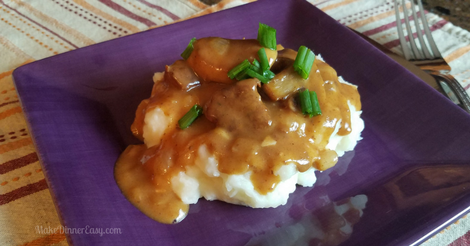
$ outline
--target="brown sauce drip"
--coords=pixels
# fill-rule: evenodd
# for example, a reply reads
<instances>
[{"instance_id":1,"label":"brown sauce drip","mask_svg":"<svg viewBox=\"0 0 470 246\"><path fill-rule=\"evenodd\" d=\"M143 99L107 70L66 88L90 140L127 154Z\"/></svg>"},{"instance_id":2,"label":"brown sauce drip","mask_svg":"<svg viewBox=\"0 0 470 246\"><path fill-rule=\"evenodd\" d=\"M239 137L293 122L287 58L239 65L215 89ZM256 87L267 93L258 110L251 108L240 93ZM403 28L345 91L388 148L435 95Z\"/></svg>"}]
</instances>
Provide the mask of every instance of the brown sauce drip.
<instances>
[{"instance_id":1,"label":"brown sauce drip","mask_svg":"<svg viewBox=\"0 0 470 246\"><path fill-rule=\"evenodd\" d=\"M265 96L254 79L235 82L226 80L227 70L214 76L224 77L222 83L215 83L203 76L198 84L187 91L180 86L192 83L176 83L166 76L155 84L150 98L144 100L138 107L135 120L131 128L134 135L141 139L144 125L145 113L157 107L163 110L171 120L171 124L163 136L160 144L147 148L145 144L137 146L129 146L116 163L115 174L117 182L123 193L134 205L151 218L163 223L173 223L180 214L188 212L188 205L184 204L173 192L170 180L187 166L194 165L200 145L206 145L210 153L217 158L219 172L229 174L241 174L251 171L251 180L256 190L261 194L266 194L274 189L281 179L274 173L283 165L294 163L301 172L308 170L312 166L323 171L337 162L337 152L325 149L337 122L341 119L341 127L338 134L347 135L351 130L350 115L347 100L360 111L361 105L356 87L340 83L335 70L323 62L316 59L306 85L309 90L316 91L323 115L310 118L301 113L294 98L290 96L284 100L273 101ZM253 56L253 51L260 48L259 44L251 40L241 40L225 42L215 38L199 39L195 44L195 48L187 62L199 76L217 67L229 67L233 65L226 62L232 60L240 61ZM209 115L199 117L189 128L182 130L177 127L177 121L196 103L204 107L204 112ZM219 57L212 61L213 65L208 66L205 57L212 52L223 54L229 52L233 57ZM207 49L217 41L222 47L215 51ZM251 102L245 104L236 98L245 98ZM230 124L231 116L237 125ZM186 61L178 61L180 67ZM197 56L204 56L202 60ZM240 124L244 127L235 127Z\"/></svg>"},{"instance_id":2,"label":"brown sauce drip","mask_svg":"<svg viewBox=\"0 0 470 246\"><path fill-rule=\"evenodd\" d=\"M167 185L169 175L160 175L157 182L153 173L148 171L142 167L142 159L147 157L148 152L145 145L131 145L124 151L118 160L115 170L115 177L118 185L125 195L128 200L145 214L151 218L160 222L168 224L172 223L179 217L180 213L186 214L189 209L189 205L185 204L172 192L171 187Z\"/></svg>"}]
</instances>

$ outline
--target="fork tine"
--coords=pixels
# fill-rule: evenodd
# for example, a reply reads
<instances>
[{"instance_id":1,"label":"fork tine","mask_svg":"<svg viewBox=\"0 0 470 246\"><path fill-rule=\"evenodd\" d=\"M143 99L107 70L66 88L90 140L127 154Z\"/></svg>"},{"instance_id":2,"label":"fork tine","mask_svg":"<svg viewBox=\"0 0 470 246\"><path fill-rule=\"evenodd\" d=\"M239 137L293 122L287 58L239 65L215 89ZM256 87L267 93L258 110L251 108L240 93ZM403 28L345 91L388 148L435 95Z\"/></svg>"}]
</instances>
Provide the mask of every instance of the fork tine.
<instances>
[{"instance_id":1,"label":"fork tine","mask_svg":"<svg viewBox=\"0 0 470 246\"><path fill-rule=\"evenodd\" d=\"M401 46L406 60L410 60L411 58L411 52L407 45L406 39L405 39L402 27L399 9L398 4L398 0L394 0L395 12L397 25L397 29Z\"/></svg>"},{"instance_id":2,"label":"fork tine","mask_svg":"<svg viewBox=\"0 0 470 246\"><path fill-rule=\"evenodd\" d=\"M414 17L415 24L417 31L417 35L421 45L421 50L423 51L424 55L427 59L431 59L433 58L428 49L427 46L424 41L423 36L422 29L421 31L419 20L417 17L416 11L415 4L413 0L411 0L411 4L413 19ZM421 11L421 15L423 15L426 13L422 12Z\"/></svg>"},{"instance_id":3,"label":"fork tine","mask_svg":"<svg viewBox=\"0 0 470 246\"><path fill-rule=\"evenodd\" d=\"M405 0L402 0L403 10L407 33L412 50L415 57L415 59L421 59L425 58L423 56L417 48L416 44L414 40L414 36L412 31L409 19L409 15L407 9Z\"/></svg>"},{"instance_id":4,"label":"fork tine","mask_svg":"<svg viewBox=\"0 0 470 246\"><path fill-rule=\"evenodd\" d=\"M423 14L421 14L421 19L423 23L425 33L428 41L430 45L435 58L439 57L443 57L442 56L437 47L432 36L425 14L421 1L422 0L418 0L419 11Z\"/></svg>"}]
</instances>

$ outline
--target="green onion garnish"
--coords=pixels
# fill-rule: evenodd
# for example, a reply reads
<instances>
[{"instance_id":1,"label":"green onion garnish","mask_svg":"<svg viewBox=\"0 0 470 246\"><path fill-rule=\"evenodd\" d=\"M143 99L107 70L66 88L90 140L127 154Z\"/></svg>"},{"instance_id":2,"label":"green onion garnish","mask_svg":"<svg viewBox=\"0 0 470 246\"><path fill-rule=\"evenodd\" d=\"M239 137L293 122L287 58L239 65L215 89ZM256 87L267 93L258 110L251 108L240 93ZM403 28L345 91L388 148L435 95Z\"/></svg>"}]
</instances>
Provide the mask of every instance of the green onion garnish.
<instances>
[{"instance_id":1,"label":"green onion garnish","mask_svg":"<svg viewBox=\"0 0 470 246\"><path fill-rule=\"evenodd\" d=\"M259 60L254 59L252 63L252 64L258 68L261 68L261 66L259 62L257 61Z\"/></svg>"},{"instance_id":2,"label":"green onion garnish","mask_svg":"<svg viewBox=\"0 0 470 246\"><path fill-rule=\"evenodd\" d=\"M276 44L277 46L276 39L276 30L273 28L265 24L259 23L259 26L257 39L262 46L268 48L272 50L276 50Z\"/></svg>"},{"instance_id":3,"label":"green onion garnish","mask_svg":"<svg viewBox=\"0 0 470 246\"><path fill-rule=\"evenodd\" d=\"M312 105L312 112L311 116L314 116L321 115L322 112L321 111L317 96L317 95L315 91L310 91L310 97Z\"/></svg>"},{"instance_id":4,"label":"green onion garnish","mask_svg":"<svg viewBox=\"0 0 470 246\"><path fill-rule=\"evenodd\" d=\"M181 129L185 129L191 125L197 117L199 117L202 113L202 107L197 104L195 104L178 122L179 126Z\"/></svg>"},{"instance_id":5,"label":"green onion garnish","mask_svg":"<svg viewBox=\"0 0 470 246\"><path fill-rule=\"evenodd\" d=\"M247 59L232 69L228 72L228 77L230 77L230 79L234 79L237 75L238 74L247 68L251 65L249 61Z\"/></svg>"},{"instance_id":6,"label":"green onion garnish","mask_svg":"<svg viewBox=\"0 0 470 246\"><path fill-rule=\"evenodd\" d=\"M253 65L251 65L247 68L252 70L256 72L257 72L257 73L262 75L263 73L260 67Z\"/></svg>"},{"instance_id":7,"label":"green onion garnish","mask_svg":"<svg viewBox=\"0 0 470 246\"><path fill-rule=\"evenodd\" d=\"M269 82L269 79L260 74L253 70L249 68L247 69L246 70L246 74L251 77L254 78L255 78L259 79L262 83L266 83Z\"/></svg>"},{"instance_id":8,"label":"green onion garnish","mask_svg":"<svg viewBox=\"0 0 470 246\"><path fill-rule=\"evenodd\" d=\"M252 63L249 67L249 69L250 69L260 74L262 74L262 71L260 63L255 59L254 59Z\"/></svg>"},{"instance_id":9,"label":"green onion garnish","mask_svg":"<svg viewBox=\"0 0 470 246\"><path fill-rule=\"evenodd\" d=\"M301 107L302 113L305 115L311 115L313 111L310 94L307 88L304 90L299 92L299 99Z\"/></svg>"},{"instance_id":10,"label":"green onion garnish","mask_svg":"<svg viewBox=\"0 0 470 246\"><path fill-rule=\"evenodd\" d=\"M301 78L307 79L309 76L310 71L314 62L315 57L314 53L311 50L304 46L300 46L299 50L293 65L294 68L297 73L303 77Z\"/></svg>"},{"instance_id":11,"label":"green onion garnish","mask_svg":"<svg viewBox=\"0 0 470 246\"><path fill-rule=\"evenodd\" d=\"M229 71L228 76L232 79L242 80L252 77L250 78L255 78L259 79L262 83L266 83L276 75L268 69L262 72L261 65L255 58L252 63L252 64L247 60L245 60L241 63L231 70Z\"/></svg>"},{"instance_id":12,"label":"green onion garnish","mask_svg":"<svg viewBox=\"0 0 470 246\"><path fill-rule=\"evenodd\" d=\"M264 77L268 78L269 80L275 77L275 75L272 71L268 70L267 70L263 72Z\"/></svg>"},{"instance_id":13,"label":"green onion garnish","mask_svg":"<svg viewBox=\"0 0 470 246\"><path fill-rule=\"evenodd\" d=\"M250 78L247 74L246 71L246 70L250 68L246 68L246 69L242 71L235 76L235 79L239 81Z\"/></svg>"},{"instance_id":14,"label":"green onion garnish","mask_svg":"<svg viewBox=\"0 0 470 246\"><path fill-rule=\"evenodd\" d=\"M264 48L260 48L258 52L258 56L260 60L260 62L261 68L263 72L269 69L269 62L267 57L266 52Z\"/></svg>"},{"instance_id":15,"label":"green onion garnish","mask_svg":"<svg viewBox=\"0 0 470 246\"><path fill-rule=\"evenodd\" d=\"M194 48L193 44L196 40L196 38L192 38L189 43L188 45L181 55L182 58L186 60L187 59L188 59L192 52Z\"/></svg>"}]
</instances>

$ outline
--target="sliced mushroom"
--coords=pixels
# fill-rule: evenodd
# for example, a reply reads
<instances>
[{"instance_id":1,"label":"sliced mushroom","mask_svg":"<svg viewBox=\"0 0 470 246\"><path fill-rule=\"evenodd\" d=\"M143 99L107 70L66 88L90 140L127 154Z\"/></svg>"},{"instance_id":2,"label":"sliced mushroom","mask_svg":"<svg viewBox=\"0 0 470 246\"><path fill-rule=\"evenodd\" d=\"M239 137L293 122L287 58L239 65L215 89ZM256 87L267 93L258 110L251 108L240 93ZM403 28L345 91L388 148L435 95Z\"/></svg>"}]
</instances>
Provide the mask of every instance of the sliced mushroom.
<instances>
[{"instance_id":1,"label":"sliced mushroom","mask_svg":"<svg viewBox=\"0 0 470 246\"><path fill-rule=\"evenodd\" d=\"M170 66L165 67L165 80L171 83L181 90L188 91L200 85L200 82L198 78L186 61L182 60L178 60Z\"/></svg>"},{"instance_id":2,"label":"sliced mushroom","mask_svg":"<svg viewBox=\"0 0 470 246\"><path fill-rule=\"evenodd\" d=\"M280 72L290 66L292 66L295 60L297 53L295 50L289 49L286 49L288 48L278 51L278 55L276 60L272 66L270 70L276 74Z\"/></svg>"},{"instance_id":3,"label":"sliced mushroom","mask_svg":"<svg viewBox=\"0 0 470 246\"><path fill-rule=\"evenodd\" d=\"M262 87L265 93L271 100L276 101L284 99L301 89L306 87L308 80L303 79L294 69L292 66L291 66L275 75L275 77Z\"/></svg>"},{"instance_id":4,"label":"sliced mushroom","mask_svg":"<svg viewBox=\"0 0 470 246\"><path fill-rule=\"evenodd\" d=\"M236 81L231 79L230 79L227 74L232 69L246 59L248 59L251 63L255 58L259 61L257 53L258 51L262 47L257 40L234 40L212 37L208 38L203 38L198 40L193 43L194 48L187 61L196 74L205 81L209 81L223 83L231 83ZM277 58L277 51L264 48L271 66Z\"/></svg>"}]
</instances>

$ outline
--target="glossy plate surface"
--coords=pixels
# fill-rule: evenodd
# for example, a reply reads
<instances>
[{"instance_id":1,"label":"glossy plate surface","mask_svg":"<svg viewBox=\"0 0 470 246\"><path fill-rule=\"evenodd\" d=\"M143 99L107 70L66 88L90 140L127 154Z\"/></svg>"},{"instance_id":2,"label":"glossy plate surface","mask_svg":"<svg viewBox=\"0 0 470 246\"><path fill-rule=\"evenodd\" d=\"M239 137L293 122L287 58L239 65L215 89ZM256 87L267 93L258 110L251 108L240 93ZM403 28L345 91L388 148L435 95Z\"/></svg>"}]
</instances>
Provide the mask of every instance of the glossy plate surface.
<instances>
[{"instance_id":1,"label":"glossy plate surface","mask_svg":"<svg viewBox=\"0 0 470 246\"><path fill-rule=\"evenodd\" d=\"M357 36L306 1L262 1L83 48L26 65L14 71L15 83L59 213L65 228L119 228L122 234L68 234L68 241L75 245L285 245L296 240L312 244L327 240L332 245L409 245L424 239L437 228L450 222L460 213L467 211L470 201L470 117L452 103ZM150 95L153 72L164 71L164 66L174 62L192 37L218 36L228 38L256 38L258 21L277 28L278 43L295 50L301 45L306 45L322 55L346 80L358 85L363 105L363 117L366 127L361 141L353 152L347 153L333 169L317 174L319 179L315 188L299 188L291 196L287 205L274 209L254 209L217 202L201 200L190 208L190 214L182 223L175 225L163 225L149 219L128 202L121 193L113 177L114 163L126 146L138 142L129 131L138 102ZM362 210L341 210L342 204L355 202ZM336 214L345 212L341 218Z\"/></svg>"}]
</instances>

